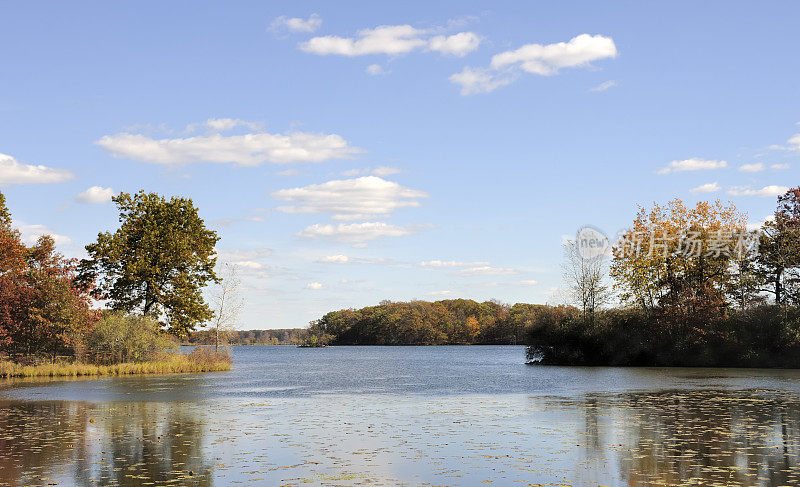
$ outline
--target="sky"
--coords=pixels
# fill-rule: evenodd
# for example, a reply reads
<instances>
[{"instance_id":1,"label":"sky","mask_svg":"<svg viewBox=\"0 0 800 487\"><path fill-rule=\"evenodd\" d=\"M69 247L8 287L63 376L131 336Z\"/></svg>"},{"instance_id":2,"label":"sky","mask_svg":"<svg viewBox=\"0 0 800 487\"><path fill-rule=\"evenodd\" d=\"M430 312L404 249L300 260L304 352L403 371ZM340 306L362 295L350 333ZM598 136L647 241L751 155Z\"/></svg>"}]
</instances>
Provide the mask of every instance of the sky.
<instances>
[{"instance_id":1,"label":"sky","mask_svg":"<svg viewBox=\"0 0 800 487\"><path fill-rule=\"evenodd\" d=\"M118 216L110 197L120 192L149 191L192 198L210 227L220 232L219 260L239 266L246 305L238 326L243 329L302 327L331 310L372 305L384 300L469 298L484 301L553 303L560 299L562 241L587 224L612 234L630 225L638 206L680 198L689 203L719 199L732 202L756 225L774 211L776 195L800 183L800 2L741 2L476 2L464 0L436 2L100 2L0 2L0 185L17 226L29 242L43 233L53 234L62 253L79 258L98 232L116 229Z\"/></svg>"}]
</instances>

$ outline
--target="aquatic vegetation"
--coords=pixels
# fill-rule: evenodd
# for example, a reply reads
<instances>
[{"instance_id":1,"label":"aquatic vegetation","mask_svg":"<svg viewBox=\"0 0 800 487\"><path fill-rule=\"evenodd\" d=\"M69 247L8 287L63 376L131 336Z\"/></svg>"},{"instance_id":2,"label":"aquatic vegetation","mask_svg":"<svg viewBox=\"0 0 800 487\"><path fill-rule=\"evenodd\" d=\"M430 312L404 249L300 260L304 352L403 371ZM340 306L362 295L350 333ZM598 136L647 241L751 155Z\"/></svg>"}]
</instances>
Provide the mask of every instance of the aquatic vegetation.
<instances>
[{"instance_id":1,"label":"aquatic vegetation","mask_svg":"<svg viewBox=\"0 0 800 487\"><path fill-rule=\"evenodd\" d=\"M231 359L225 354L216 354L211 351L200 350L187 355L181 354L166 354L159 359L142 362L130 362L107 365L100 365L81 363L58 363L35 365L23 365L8 361L0 361L0 378L27 377L68 377L91 376L110 376L154 374L191 373L226 371L231 369Z\"/></svg>"}]
</instances>

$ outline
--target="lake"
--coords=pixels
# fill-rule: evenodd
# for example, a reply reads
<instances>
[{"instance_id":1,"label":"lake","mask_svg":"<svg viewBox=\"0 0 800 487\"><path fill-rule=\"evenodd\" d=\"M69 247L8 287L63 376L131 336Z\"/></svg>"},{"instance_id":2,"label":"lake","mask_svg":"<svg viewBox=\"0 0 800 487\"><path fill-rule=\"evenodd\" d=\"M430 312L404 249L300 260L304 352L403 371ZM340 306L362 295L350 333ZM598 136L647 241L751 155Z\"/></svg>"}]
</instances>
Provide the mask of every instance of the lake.
<instances>
[{"instance_id":1,"label":"lake","mask_svg":"<svg viewBox=\"0 0 800 487\"><path fill-rule=\"evenodd\" d=\"M0 486L61 485L268 485L407 485L412 486L537 485L736 485L769 486L800 485L800 371L728 369L599 368L525 366L523 346L425 347L333 347L318 349L262 346L233 348L234 369L223 373L72 380L0 382Z\"/></svg>"}]
</instances>

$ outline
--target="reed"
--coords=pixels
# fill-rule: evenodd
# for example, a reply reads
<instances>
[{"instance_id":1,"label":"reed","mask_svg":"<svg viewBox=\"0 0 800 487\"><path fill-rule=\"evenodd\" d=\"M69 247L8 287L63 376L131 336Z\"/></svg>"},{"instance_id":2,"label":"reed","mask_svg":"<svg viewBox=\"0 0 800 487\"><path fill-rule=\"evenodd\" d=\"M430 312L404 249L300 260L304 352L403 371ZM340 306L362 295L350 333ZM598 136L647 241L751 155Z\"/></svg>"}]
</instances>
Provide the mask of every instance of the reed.
<instances>
[{"instance_id":1,"label":"reed","mask_svg":"<svg viewBox=\"0 0 800 487\"><path fill-rule=\"evenodd\" d=\"M194 373L226 371L231 369L231 361L228 355L204 351L199 351L187 355L181 354L173 354L165 355L156 360L134 363L124 363L108 365L99 365L80 363L58 363L35 365L23 365L8 361L0 361L0 378L31 377L68 377L91 376L112 376L156 374Z\"/></svg>"}]
</instances>

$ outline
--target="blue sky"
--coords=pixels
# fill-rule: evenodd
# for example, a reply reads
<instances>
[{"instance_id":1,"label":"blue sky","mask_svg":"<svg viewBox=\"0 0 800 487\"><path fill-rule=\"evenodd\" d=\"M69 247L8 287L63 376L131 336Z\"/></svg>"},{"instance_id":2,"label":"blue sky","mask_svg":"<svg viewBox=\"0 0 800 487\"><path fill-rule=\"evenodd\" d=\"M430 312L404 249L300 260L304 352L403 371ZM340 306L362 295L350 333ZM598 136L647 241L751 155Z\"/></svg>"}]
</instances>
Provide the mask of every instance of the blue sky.
<instances>
[{"instance_id":1,"label":"blue sky","mask_svg":"<svg viewBox=\"0 0 800 487\"><path fill-rule=\"evenodd\" d=\"M735 203L755 224L771 213L777 191L800 184L800 74L797 2L528 2L456 2L72 2L0 2L0 186L25 237L52 232L64 254L77 257L98 232L116 227L116 211L106 199L115 192L145 190L192 197L209 223L221 233L220 258L241 265L247 302L241 328L300 327L330 310L394 300L460 297L518 302L554 302L553 289L560 285L561 239L587 223L613 233L630 223L637 205L679 197L689 202L718 198Z\"/></svg>"}]
</instances>

